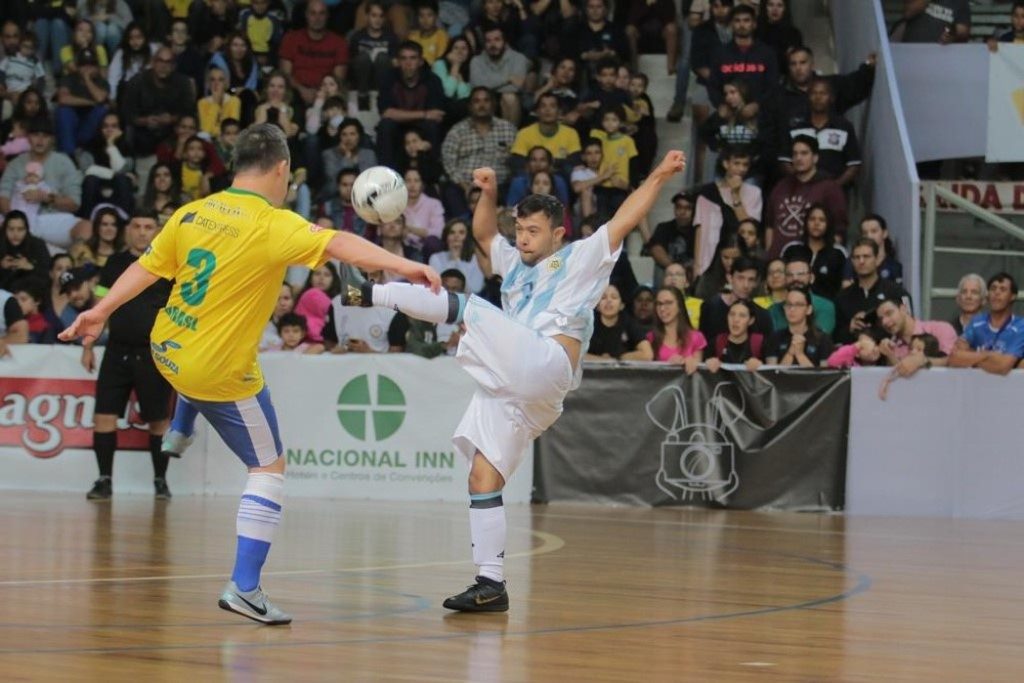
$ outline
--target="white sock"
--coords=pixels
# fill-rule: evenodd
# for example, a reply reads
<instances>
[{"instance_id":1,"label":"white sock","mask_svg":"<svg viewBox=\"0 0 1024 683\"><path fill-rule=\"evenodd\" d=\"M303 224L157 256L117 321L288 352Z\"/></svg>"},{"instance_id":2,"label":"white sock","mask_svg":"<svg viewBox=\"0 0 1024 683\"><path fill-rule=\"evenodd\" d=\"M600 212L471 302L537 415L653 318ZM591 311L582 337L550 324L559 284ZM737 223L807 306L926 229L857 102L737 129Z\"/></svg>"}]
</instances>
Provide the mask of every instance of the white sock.
<instances>
[{"instance_id":1,"label":"white sock","mask_svg":"<svg viewBox=\"0 0 1024 683\"><path fill-rule=\"evenodd\" d=\"M505 512L500 491L484 494L471 494L470 517L470 524L473 558L474 562L478 567L478 575L499 582L503 581L503 567L507 532Z\"/></svg>"},{"instance_id":2,"label":"white sock","mask_svg":"<svg viewBox=\"0 0 1024 683\"><path fill-rule=\"evenodd\" d=\"M388 284L374 284L372 292L372 302L374 306L392 308L419 320L435 323L460 323L465 306L465 295L451 294L443 290L436 295L426 287L404 283L390 283Z\"/></svg>"},{"instance_id":3,"label":"white sock","mask_svg":"<svg viewBox=\"0 0 1024 683\"><path fill-rule=\"evenodd\" d=\"M283 499L284 475L264 472L249 473L246 488L242 496L236 520L237 539L236 560L232 578L241 591L252 590L259 586L261 570L266 559L276 530L280 522Z\"/></svg>"}]
</instances>

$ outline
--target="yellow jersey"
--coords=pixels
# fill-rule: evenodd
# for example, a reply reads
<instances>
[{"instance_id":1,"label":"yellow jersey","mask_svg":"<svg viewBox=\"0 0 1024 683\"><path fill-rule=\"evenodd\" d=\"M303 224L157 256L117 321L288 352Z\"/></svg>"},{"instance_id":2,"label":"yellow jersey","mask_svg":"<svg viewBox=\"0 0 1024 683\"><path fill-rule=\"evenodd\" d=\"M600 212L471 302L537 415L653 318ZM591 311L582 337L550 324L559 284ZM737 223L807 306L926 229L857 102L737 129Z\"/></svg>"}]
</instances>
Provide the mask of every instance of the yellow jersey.
<instances>
[{"instance_id":1,"label":"yellow jersey","mask_svg":"<svg viewBox=\"0 0 1024 683\"><path fill-rule=\"evenodd\" d=\"M591 137L600 140L602 144L603 154L602 168L611 168L616 176L622 179L626 184L630 184L630 160L638 154L634 140L626 134L620 134L612 139L607 132L603 130L595 129L590 132ZM611 181L606 181L603 185L607 187L613 187Z\"/></svg>"},{"instance_id":2,"label":"yellow jersey","mask_svg":"<svg viewBox=\"0 0 1024 683\"><path fill-rule=\"evenodd\" d=\"M151 331L151 346L158 368L173 387L187 397L207 401L236 401L254 396L265 386L257 355L258 343L276 304L287 265L300 264L314 269L327 260L325 249L336 232L318 227L291 211L274 208L265 198L252 192L231 188L185 205L174 214L138 262L144 269L162 278L175 280L174 290Z\"/></svg>"},{"instance_id":3,"label":"yellow jersey","mask_svg":"<svg viewBox=\"0 0 1024 683\"><path fill-rule=\"evenodd\" d=\"M408 35L408 40L415 42L421 46L423 50L423 57L428 66L432 66L436 60L443 56L447 49L449 41L449 37L447 33L444 29L438 28L434 33L429 36L424 35L421 30L411 30Z\"/></svg>"},{"instance_id":4,"label":"yellow jersey","mask_svg":"<svg viewBox=\"0 0 1024 683\"><path fill-rule=\"evenodd\" d=\"M515 137L510 153L527 157L531 148L538 146L546 148L556 160L562 160L573 154L581 151L579 136L576 130L569 126L558 124L558 128L554 135L548 136L541 132L539 124L535 123L519 130Z\"/></svg>"},{"instance_id":5,"label":"yellow jersey","mask_svg":"<svg viewBox=\"0 0 1024 683\"><path fill-rule=\"evenodd\" d=\"M685 296L685 305L692 329L699 329L700 323L700 313L703 300L695 297Z\"/></svg>"},{"instance_id":6,"label":"yellow jersey","mask_svg":"<svg viewBox=\"0 0 1024 683\"><path fill-rule=\"evenodd\" d=\"M215 102L210 96L200 99L197 104L200 130L208 134L214 139L219 138L221 122L225 119L230 118L241 120L241 99L233 95L226 95L222 103Z\"/></svg>"},{"instance_id":7,"label":"yellow jersey","mask_svg":"<svg viewBox=\"0 0 1024 683\"><path fill-rule=\"evenodd\" d=\"M187 19L192 0L164 0L169 11L173 19Z\"/></svg>"}]
</instances>

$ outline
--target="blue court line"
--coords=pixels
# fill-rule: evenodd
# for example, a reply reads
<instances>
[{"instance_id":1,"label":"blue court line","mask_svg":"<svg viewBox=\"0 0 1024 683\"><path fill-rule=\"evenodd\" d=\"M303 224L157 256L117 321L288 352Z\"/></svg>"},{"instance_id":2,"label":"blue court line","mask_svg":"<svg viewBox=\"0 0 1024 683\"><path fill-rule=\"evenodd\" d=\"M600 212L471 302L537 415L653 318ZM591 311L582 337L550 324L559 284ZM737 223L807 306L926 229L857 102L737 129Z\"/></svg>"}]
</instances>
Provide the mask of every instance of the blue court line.
<instances>
[{"instance_id":1,"label":"blue court line","mask_svg":"<svg viewBox=\"0 0 1024 683\"><path fill-rule=\"evenodd\" d=\"M869 590L874 580L866 573L854 571L842 563L806 556L775 551L725 547L729 551L766 555L796 560L854 574L856 581L853 587L837 594L788 605L690 617L649 621L545 628L514 631L476 631L464 633L415 636L381 637L299 641L200 645L145 645L126 647L7 649L0 649L0 654L54 654L125 653L151 651L167 651L264 648L382 644L397 643L435 642L477 637L524 637L568 633L581 633L669 626L762 616L816 608L846 600ZM269 627L289 634L291 629L287 627ZM418 599L429 603L429 599L419 596L406 595ZM454 612L444 612L451 618L458 618ZM467 619L478 618L477 615L465 615ZM133 628L146 628L145 624L138 624ZM306 622L326 621L320 619L306 620Z\"/></svg>"}]
</instances>

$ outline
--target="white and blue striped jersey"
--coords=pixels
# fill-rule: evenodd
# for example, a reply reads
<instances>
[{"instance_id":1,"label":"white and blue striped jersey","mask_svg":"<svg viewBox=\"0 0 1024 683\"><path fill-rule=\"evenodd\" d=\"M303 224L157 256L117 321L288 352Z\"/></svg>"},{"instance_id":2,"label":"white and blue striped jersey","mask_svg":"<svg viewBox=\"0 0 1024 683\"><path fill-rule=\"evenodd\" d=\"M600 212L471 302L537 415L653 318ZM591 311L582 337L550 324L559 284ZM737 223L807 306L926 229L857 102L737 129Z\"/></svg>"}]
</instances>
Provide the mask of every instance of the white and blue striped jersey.
<instances>
[{"instance_id":1,"label":"white and blue striped jersey","mask_svg":"<svg viewBox=\"0 0 1024 683\"><path fill-rule=\"evenodd\" d=\"M565 335L579 340L586 350L593 332L593 310L598 303L621 251L621 246L613 253L610 248L607 226L603 226L591 236L569 244L532 267L524 264L517 249L499 235L492 241L491 256L494 273L502 276L502 306L506 314L544 336Z\"/></svg>"}]
</instances>

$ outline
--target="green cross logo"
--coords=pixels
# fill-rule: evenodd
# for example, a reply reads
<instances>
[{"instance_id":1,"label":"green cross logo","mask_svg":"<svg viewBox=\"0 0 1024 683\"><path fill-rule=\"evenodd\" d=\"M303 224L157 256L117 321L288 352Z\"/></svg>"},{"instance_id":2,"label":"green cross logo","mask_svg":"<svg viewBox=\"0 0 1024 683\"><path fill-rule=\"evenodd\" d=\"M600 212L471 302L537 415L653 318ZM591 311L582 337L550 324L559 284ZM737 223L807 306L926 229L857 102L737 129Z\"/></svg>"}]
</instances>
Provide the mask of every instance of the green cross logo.
<instances>
[{"instance_id":1,"label":"green cross logo","mask_svg":"<svg viewBox=\"0 0 1024 683\"><path fill-rule=\"evenodd\" d=\"M398 431L405 418L405 397L397 383L383 375L378 375L371 379L371 375L361 375L348 382L342 389L338 398L338 417L342 427L349 435L366 442L368 433L368 418L373 421L373 438L378 441L386 439Z\"/></svg>"}]
</instances>

